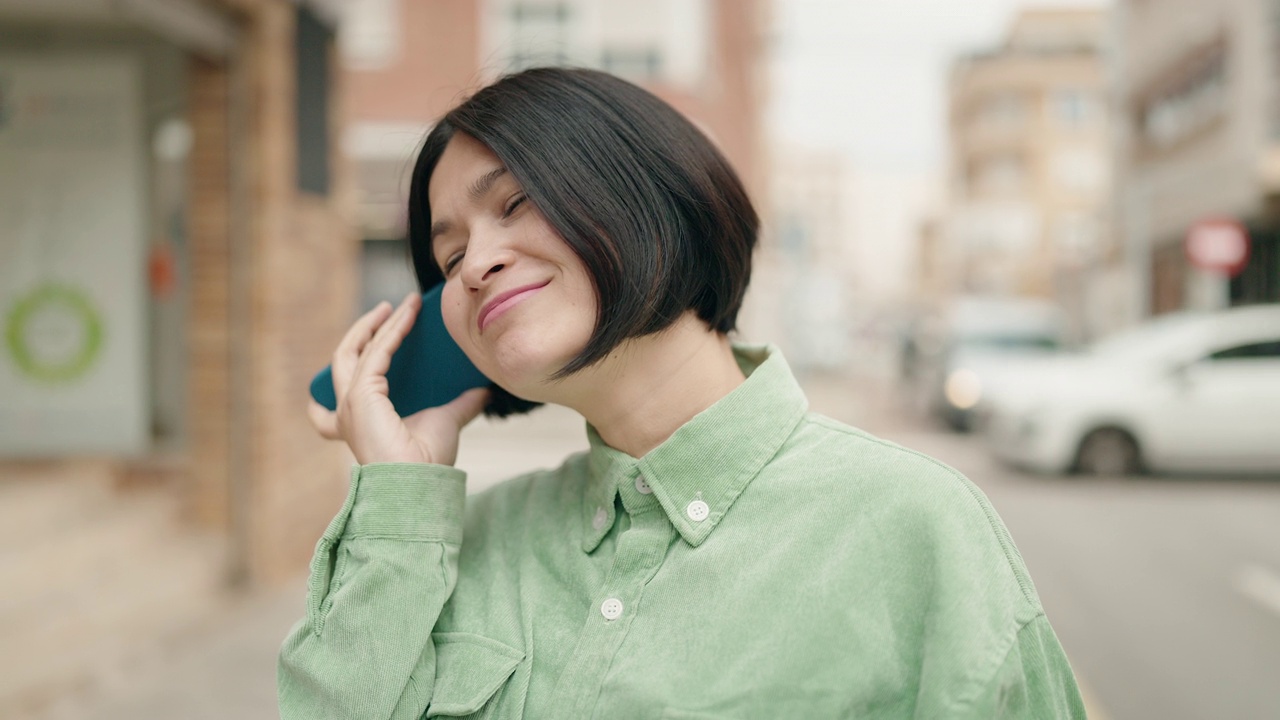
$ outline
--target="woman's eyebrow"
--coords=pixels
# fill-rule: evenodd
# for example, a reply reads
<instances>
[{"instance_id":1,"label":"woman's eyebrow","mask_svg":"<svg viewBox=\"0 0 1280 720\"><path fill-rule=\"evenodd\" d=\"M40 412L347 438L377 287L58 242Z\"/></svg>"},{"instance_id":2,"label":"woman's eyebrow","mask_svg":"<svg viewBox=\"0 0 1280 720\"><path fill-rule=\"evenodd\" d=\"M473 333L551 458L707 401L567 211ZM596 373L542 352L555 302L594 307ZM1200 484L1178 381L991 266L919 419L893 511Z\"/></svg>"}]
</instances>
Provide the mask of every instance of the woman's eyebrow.
<instances>
[{"instance_id":1,"label":"woman's eyebrow","mask_svg":"<svg viewBox=\"0 0 1280 720\"><path fill-rule=\"evenodd\" d=\"M468 191L469 196L473 202L477 202L483 198L488 192L499 178L508 172L504 166L500 166L485 174L472 183Z\"/></svg>"}]
</instances>

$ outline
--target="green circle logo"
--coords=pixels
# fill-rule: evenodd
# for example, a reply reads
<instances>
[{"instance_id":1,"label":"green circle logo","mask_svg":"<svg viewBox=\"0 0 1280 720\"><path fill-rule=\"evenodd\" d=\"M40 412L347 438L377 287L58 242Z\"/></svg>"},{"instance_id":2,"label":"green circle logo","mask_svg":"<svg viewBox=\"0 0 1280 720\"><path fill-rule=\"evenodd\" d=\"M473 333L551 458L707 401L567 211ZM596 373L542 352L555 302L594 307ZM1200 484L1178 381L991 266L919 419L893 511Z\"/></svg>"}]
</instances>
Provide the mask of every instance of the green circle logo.
<instances>
[{"instance_id":1,"label":"green circle logo","mask_svg":"<svg viewBox=\"0 0 1280 720\"><path fill-rule=\"evenodd\" d=\"M86 374L100 354L103 337L103 326L99 315L83 292L65 285L47 284L19 299L8 314L5 334L8 351L23 375L42 382L58 384L74 381Z\"/></svg>"}]
</instances>

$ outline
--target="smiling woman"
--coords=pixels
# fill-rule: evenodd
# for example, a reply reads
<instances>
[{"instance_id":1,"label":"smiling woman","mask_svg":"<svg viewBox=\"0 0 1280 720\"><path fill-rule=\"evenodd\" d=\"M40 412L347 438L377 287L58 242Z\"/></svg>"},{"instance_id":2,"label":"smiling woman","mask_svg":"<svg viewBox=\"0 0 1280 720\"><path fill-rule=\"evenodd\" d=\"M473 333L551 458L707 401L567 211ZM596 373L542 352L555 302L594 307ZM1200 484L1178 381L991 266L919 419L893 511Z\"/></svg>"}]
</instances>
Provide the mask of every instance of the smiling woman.
<instances>
[{"instance_id":1,"label":"smiling woman","mask_svg":"<svg viewBox=\"0 0 1280 720\"><path fill-rule=\"evenodd\" d=\"M505 228L556 240L550 252L571 253L591 285L594 332L555 372L560 379L597 362L626 339L665 330L689 310L721 335L733 330L750 275L751 256L758 233L758 217L734 169L694 125L651 93L606 74L537 68L484 89L445 116L429 134L415 164L410 188L409 231L412 257L419 284L426 289L445 279L449 264L458 261L472 234L454 214L487 209L492 219L508 221L481 226L480 231ZM500 381L487 410L498 415L530 408L500 388L513 389ZM522 213L525 196L533 207Z\"/></svg>"},{"instance_id":2,"label":"smiling woman","mask_svg":"<svg viewBox=\"0 0 1280 720\"><path fill-rule=\"evenodd\" d=\"M316 546L306 611L280 650L279 691L281 718L836 718L1075 718L1084 713L1070 668L1009 535L982 493L958 473L930 459L813 413L778 349L729 342L749 278L758 220L738 176L694 125L646 91L604 73L539 68L504 78L464 102L435 125L418 156L410 192L410 244L421 289L443 285L441 311L450 335L495 385L401 419L387 398L386 372L420 305L414 293L395 311L384 304L356 322L333 356L336 413L312 415L322 434L347 442L356 458L348 500ZM453 467L461 428L482 412L522 412L538 402L561 403L584 416L591 449L552 471L533 472L467 499L463 470Z\"/></svg>"},{"instance_id":3,"label":"smiling woman","mask_svg":"<svg viewBox=\"0 0 1280 720\"><path fill-rule=\"evenodd\" d=\"M443 274L442 314L450 334L495 385L528 400L546 400L542 381L560 371L591 339L599 312L594 287L583 262L539 212L498 158L477 140L460 133L451 140L436 165L427 194L434 212L431 237L425 250L435 257L426 263L429 271ZM505 390L490 405L491 409L504 400Z\"/></svg>"}]
</instances>

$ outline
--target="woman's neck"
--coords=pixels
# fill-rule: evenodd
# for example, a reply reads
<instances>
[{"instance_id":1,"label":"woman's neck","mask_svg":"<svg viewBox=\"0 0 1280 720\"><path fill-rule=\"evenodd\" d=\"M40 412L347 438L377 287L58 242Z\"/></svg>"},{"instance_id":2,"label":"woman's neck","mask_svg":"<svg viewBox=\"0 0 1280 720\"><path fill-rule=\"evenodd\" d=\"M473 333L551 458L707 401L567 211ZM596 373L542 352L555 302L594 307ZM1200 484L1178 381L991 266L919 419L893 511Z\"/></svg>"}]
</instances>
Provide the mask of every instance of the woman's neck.
<instances>
[{"instance_id":1,"label":"woman's neck","mask_svg":"<svg viewBox=\"0 0 1280 720\"><path fill-rule=\"evenodd\" d=\"M605 443L634 457L640 457L666 440L682 425L732 391L745 380L726 337L711 330L692 313L687 313L671 327L659 333L626 341L601 362L567 379L561 389L565 396L555 401L577 410L595 429Z\"/></svg>"}]
</instances>

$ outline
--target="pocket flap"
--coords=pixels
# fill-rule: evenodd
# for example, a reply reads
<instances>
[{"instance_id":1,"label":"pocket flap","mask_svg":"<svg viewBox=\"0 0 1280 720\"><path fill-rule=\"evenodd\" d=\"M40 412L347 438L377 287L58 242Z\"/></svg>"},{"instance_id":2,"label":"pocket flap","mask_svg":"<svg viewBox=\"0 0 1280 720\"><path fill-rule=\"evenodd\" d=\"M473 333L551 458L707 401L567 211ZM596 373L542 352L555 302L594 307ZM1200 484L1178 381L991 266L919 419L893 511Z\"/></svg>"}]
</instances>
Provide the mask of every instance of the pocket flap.
<instances>
[{"instance_id":1,"label":"pocket flap","mask_svg":"<svg viewBox=\"0 0 1280 720\"><path fill-rule=\"evenodd\" d=\"M524 657L523 653L494 640L470 633L433 633L432 638L436 651L436 676L431 700L425 717L463 716L477 712L507 680Z\"/></svg>"}]
</instances>

